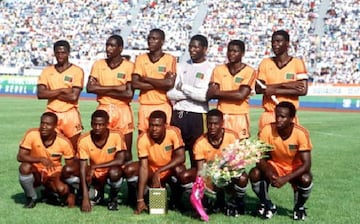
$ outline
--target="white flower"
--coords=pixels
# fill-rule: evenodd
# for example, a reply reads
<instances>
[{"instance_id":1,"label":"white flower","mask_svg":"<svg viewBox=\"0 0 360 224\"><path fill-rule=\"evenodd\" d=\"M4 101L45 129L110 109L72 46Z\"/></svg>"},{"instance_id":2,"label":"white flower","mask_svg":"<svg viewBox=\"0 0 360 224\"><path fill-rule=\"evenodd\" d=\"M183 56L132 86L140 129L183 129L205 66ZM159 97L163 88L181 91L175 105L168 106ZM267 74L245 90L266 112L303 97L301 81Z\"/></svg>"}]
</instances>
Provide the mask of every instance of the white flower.
<instances>
[{"instance_id":1,"label":"white flower","mask_svg":"<svg viewBox=\"0 0 360 224\"><path fill-rule=\"evenodd\" d=\"M250 166L255 165L259 160L265 156L265 152L272 150L272 146L260 140L254 139L245 139L241 140L237 139L235 142L229 145L223 149L220 156L216 156L214 161L209 162L205 167L205 176L209 176L212 180L215 185L219 187L225 186L229 184L232 178L239 177L245 169Z\"/></svg>"}]
</instances>

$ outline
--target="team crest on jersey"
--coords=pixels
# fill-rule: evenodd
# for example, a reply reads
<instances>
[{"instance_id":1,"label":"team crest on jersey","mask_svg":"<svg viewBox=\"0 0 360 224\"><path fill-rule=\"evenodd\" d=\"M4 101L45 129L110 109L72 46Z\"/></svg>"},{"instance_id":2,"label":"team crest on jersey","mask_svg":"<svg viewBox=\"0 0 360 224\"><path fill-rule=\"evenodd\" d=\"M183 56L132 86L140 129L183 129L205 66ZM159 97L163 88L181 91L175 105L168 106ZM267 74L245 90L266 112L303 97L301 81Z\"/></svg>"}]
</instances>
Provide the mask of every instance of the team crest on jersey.
<instances>
[{"instance_id":1,"label":"team crest on jersey","mask_svg":"<svg viewBox=\"0 0 360 224\"><path fill-rule=\"evenodd\" d=\"M295 74L293 73L286 73L286 79L289 80L294 80L295 78Z\"/></svg>"},{"instance_id":2,"label":"team crest on jersey","mask_svg":"<svg viewBox=\"0 0 360 224\"><path fill-rule=\"evenodd\" d=\"M165 151L168 151L173 149L175 147L172 145L168 145L166 146L165 147Z\"/></svg>"},{"instance_id":3,"label":"team crest on jersey","mask_svg":"<svg viewBox=\"0 0 360 224\"><path fill-rule=\"evenodd\" d=\"M123 73L117 73L117 79L124 79L125 78L125 74Z\"/></svg>"},{"instance_id":4,"label":"team crest on jersey","mask_svg":"<svg viewBox=\"0 0 360 224\"><path fill-rule=\"evenodd\" d=\"M293 151L298 149L300 147L296 144L289 144L288 147L290 151Z\"/></svg>"},{"instance_id":5,"label":"team crest on jersey","mask_svg":"<svg viewBox=\"0 0 360 224\"><path fill-rule=\"evenodd\" d=\"M70 83L72 83L73 79L72 76L66 75L64 77L64 81Z\"/></svg>"},{"instance_id":6,"label":"team crest on jersey","mask_svg":"<svg viewBox=\"0 0 360 224\"><path fill-rule=\"evenodd\" d=\"M200 72L197 72L196 74L196 78L201 79L201 80L204 79L204 74Z\"/></svg>"},{"instance_id":7,"label":"team crest on jersey","mask_svg":"<svg viewBox=\"0 0 360 224\"><path fill-rule=\"evenodd\" d=\"M158 72L161 72L165 73L166 71L166 66L162 65L158 66Z\"/></svg>"},{"instance_id":8,"label":"team crest on jersey","mask_svg":"<svg viewBox=\"0 0 360 224\"><path fill-rule=\"evenodd\" d=\"M115 152L116 148L117 147L112 147L107 149L108 154L110 154L114 152Z\"/></svg>"},{"instance_id":9,"label":"team crest on jersey","mask_svg":"<svg viewBox=\"0 0 360 224\"><path fill-rule=\"evenodd\" d=\"M243 79L242 77L236 77L235 79L235 83L241 83Z\"/></svg>"}]
</instances>

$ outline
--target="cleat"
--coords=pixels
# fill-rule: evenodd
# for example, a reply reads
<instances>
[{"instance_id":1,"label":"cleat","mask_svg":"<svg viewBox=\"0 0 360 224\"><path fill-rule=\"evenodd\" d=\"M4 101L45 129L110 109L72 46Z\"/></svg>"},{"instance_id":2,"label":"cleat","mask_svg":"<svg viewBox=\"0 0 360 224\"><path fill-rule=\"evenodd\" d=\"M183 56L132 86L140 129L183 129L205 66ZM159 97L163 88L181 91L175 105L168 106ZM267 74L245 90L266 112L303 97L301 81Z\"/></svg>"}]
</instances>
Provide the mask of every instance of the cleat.
<instances>
[{"instance_id":1,"label":"cleat","mask_svg":"<svg viewBox=\"0 0 360 224\"><path fill-rule=\"evenodd\" d=\"M24 208L34 208L36 205L36 199L31 199L33 198L29 197L26 199L26 202L23 207Z\"/></svg>"},{"instance_id":2,"label":"cleat","mask_svg":"<svg viewBox=\"0 0 360 224\"><path fill-rule=\"evenodd\" d=\"M293 215L293 219L296 220L305 220L305 218L307 215L305 209L305 207L301 207L297 208L294 208Z\"/></svg>"},{"instance_id":3,"label":"cleat","mask_svg":"<svg viewBox=\"0 0 360 224\"><path fill-rule=\"evenodd\" d=\"M276 206L274 205L272 205L269 209L265 209L265 211L263 215L263 218L266 219L270 219L276 214L277 210Z\"/></svg>"},{"instance_id":4,"label":"cleat","mask_svg":"<svg viewBox=\"0 0 360 224\"><path fill-rule=\"evenodd\" d=\"M108 210L115 211L119 210L118 209L118 205L116 201L110 201L107 206Z\"/></svg>"},{"instance_id":5,"label":"cleat","mask_svg":"<svg viewBox=\"0 0 360 224\"><path fill-rule=\"evenodd\" d=\"M236 200L229 200L226 205L224 210L224 214L227 216L237 217L241 215L245 214L244 203L241 201L237 202Z\"/></svg>"},{"instance_id":6,"label":"cleat","mask_svg":"<svg viewBox=\"0 0 360 224\"><path fill-rule=\"evenodd\" d=\"M90 202L92 206L100 204L103 204L104 202L104 193L101 191L99 191L95 189L94 188L93 192L88 193L90 194L90 198L93 198L90 201Z\"/></svg>"},{"instance_id":7,"label":"cleat","mask_svg":"<svg viewBox=\"0 0 360 224\"><path fill-rule=\"evenodd\" d=\"M265 204L261 204L263 203L259 204L258 203L256 210L252 212L253 217L254 216L258 216L262 217L264 215L265 211Z\"/></svg>"}]
</instances>

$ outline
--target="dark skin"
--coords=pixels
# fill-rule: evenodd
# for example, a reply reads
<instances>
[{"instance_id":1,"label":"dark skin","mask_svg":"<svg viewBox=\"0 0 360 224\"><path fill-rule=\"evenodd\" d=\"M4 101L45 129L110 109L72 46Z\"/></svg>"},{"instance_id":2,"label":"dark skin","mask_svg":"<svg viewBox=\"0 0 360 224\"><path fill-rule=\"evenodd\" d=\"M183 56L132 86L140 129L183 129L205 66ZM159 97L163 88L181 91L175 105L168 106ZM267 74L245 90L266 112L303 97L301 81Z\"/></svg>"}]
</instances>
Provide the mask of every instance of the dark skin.
<instances>
[{"instance_id":1,"label":"dark skin","mask_svg":"<svg viewBox=\"0 0 360 224\"><path fill-rule=\"evenodd\" d=\"M100 85L99 81L93 76L89 76L89 78L86 89L88 93L93 93L99 96L107 96L116 99L124 101L128 101L132 99L134 94L130 81L124 85L116 85L110 86ZM109 67L113 69L121 65L124 59L121 55L122 49L123 51L123 46L120 46L117 42L117 40L113 38L109 38L106 43L106 49L107 57L106 61ZM128 161L132 160L132 155L131 151L132 147L132 133L129 133L124 136L127 147L126 160Z\"/></svg>"},{"instance_id":2,"label":"dark skin","mask_svg":"<svg viewBox=\"0 0 360 224\"><path fill-rule=\"evenodd\" d=\"M243 101L247 99L251 92L251 90L250 86L246 85L240 85L239 89L237 90L232 90L224 91L220 90L220 87L218 83L213 82L209 84L209 88L207 92L207 98L210 99L219 99L240 102L238 101ZM235 45L229 45L227 53L228 62L227 66L229 71L232 76L234 76L244 68L247 66L242 62L242 58L244 54L241 50L239 46Z\"/></svg>"},{"instance_id":3,"label":"dark skin","mask_svg":"<svg viewBox=\"0 0 360 224\"><path fill-rule=\"evenodd\" d=\"M191 40L188 48L190 57L192 61L192 63L201 63L205 61L206 59L206 57L207 47L203 46L202 45L200 41L196 40ZM176 87L178 90L182 90L181 89L182 82L179 82Z\"/></svg>"},{"instance_id":4,"label":"dark skin","mask_svg":"<svg viewBox=\"0 0 360 224\"><path fill-rule=\"evenodd\" d=\"M37 87L37 95L38 99L46 99L50 101L55 100L55 99L70 103L77 103L82 89L79 87L74 86L71 88L61 88L52 90L48 89L45 85L39 84ZM55 66L56 70L61 73L65 71L72 66L68 59L70 53L68 49L63 46L60 46L55 48L54 52L57 62ZM75 150L76 148L76 144L80 134L78 134L69 138L72 143Z\"/></svg>"},{"instance_id":5,"label":"dark skin","mask_svg":"<svg viewBox=\"0 0 360 224\"><path fill-rule=\"evenodd\" d=\"M266 159L261 159L256 168L252 170L250 175L253 183L259 180L263 174L265 178L270 181L271 185L277 188L280 188L288 182L294 182L298 181L303 178L303 176L311 177L310 173L311 165L311 155L310 151L299 151L296 156L300 158L302 165L292 172L287 175L283 176L279 176L273 167L268 163ZM276 129L280 137L284 140L290 137L294 126L293 119L293 117L290 117L288 108L280 108L282 107L276 109Z\"/></svg>"},{"instance_id":6,"label":"dark skin","mask_svg":"<svg viewBox=\"0 0 360 224\"><path fill-rule=\"evenodd\" d=\"M141 91L156 90L167 91L173 88L175 82L176 74L168 71L163 79L159 79L147 77L142 77L138 74L134 73L132 76L132 87L135 89L140 89ZM154 63L158 61L164 54L162 48L164 41L161 36L158 32L150 32L147 39L148 43L149 53L147 54L150 60Z\"/></svg>"},{"instance_id":7,"label":"dark skin","mask_svg":"<svg viewBox=\"0 0 360 224\"><path fill-rule=\"evenodd\" d=\"M100 85L97 79L89 75L89 80L87 86L87 92L96 94L102 96L107 96L112 97L116 99L123 100L130 100L133 96L133 92L131 88L131 83L126 83L126 85L104 86ZM107 58L106 60L109 67L113 69L121 65L123 59L121 54L123 47L117 44L116 39L111 38L106 41L106 48Z\"/></svg>"},{"instance_id":8,"label":"dark skin","mask_svg":"<svg viewBox=\"0 0 360 224\"><path fill-rule=\"evenodd\" d=\"M191 40L188 47L189 54L193 63L201 63L205 61L206 59L206 57L207 47L201 45L201 42L197 40Z\"/></svg>"},{"instance_id":9,"label":"dark skin","mask_svg":"<svg viewBox=\"0 0 360 224\"><path fill-rule=\"evenodd\" d=\"M45 166L48 171L54 171L56 167L52 160L47 157L35 157L31 155L30 150L22 147L20 147L18 152L17 159L21 163L19 169L20 174L24 175L28 175L33 173L35 178L35 186L39 186L41 183L41 175L34 171L32 167L34 163L40 163ZM53 117L47 116L43 116L41 119L39 130L41 138L43 145L47 148L51 146L54 142L57 137L57 134L55 130L56 126L56 121ZM66 195L69 193L69 189L67 185L60 180L60 174L52 177L44 184L45 188L52 192L56 192L60 195ZM65 166L73 163L73 159L65 159Z\"/></svg>"},{"instance_id":10,"label":"dark skin","mask_svg":"<svg viewBox=\"0 0 360 224\"><path fill-rule=\"evenodd\" d=\"M255 88L256 93L263 94L267 96L278 95L284 95L303 96L307 94L308 85L307 80L300 80L284 83L270 84L266 84L265 80L259 80L266 85L266 89L261 88L261 86L256 83ZM275 55L273 59L277 66L277 67L281 68L285 66L292 58L288 53L289 42L281 35L275 35L272 39L272 48Z\"/></svg>"},{"instance_id":11,"label":"dark skin","mask_svg":"<svg viewBox=\"0 0 360 224\"><path fill-rule=\"evenodd\" d=\"M149 181L151 183L151 187L161 187L160 177L160 173L168 170L172 170L176 167L184 163L185 161L185 154L184 147L181 147L173 151L172 158L170 162L153 173L149 170L148 166L149 162L147 157L140 158L139 177L138 185L137 202L137 207L134 213L139 214L144 210L148 210L143 198L145 186ZM166 132L166 121L160 118L149 119L149 127L148 132L150 137L155 143L160 144L164 140Z\"/></svg>"},{"instance_id":12,"label":"dark skin","mask_svg":"<svg viewBox=\"0 0 360 224\"><path fill-rule=\"evenodd\" d=\"M43 85L38 85L37 94L38 99L45 99L52 100L56 99L67 102L71 103L75 103L78 101L81 90L81 88L77 87L67 88L63 88L52 90L47 89L47 87ZM68 68L72 66L72 65L68 60L68 59L70 52L65 47L61 46L57 47L56 47L54 52L56 57L57 63L55 66L56 70L61 73L68 69Z\"/></svg>"},{"instance_id":13,"label":"dark skin","mask_svg":"<svg viewBox=\"0 0 360 224\"><path fill-rule=\"evenodd\" d=\"M224 135L223 122L224 122L220 117L216 116L209 116L207 119L207 127L208 131L207 136L208 141L214 148L218 149L222 143L222 142ZM187 170L181 174L180 179L183 184L188 184L186 183L194 182L197 176L204 176L202 175L203 169L203 167L206 162L205 160L197 160L196 163L196 169L194 168ZM244 172L240 178L236 180L234 179L235 184L239 185L240 186L245 187L247 183L247 174ZM206 186L211 189L214 190L215 187L209 179L206 179Z\"/></svg>"},{"instance_id":14,"label":"dark skin","mask_svg":"<svg viewBox=\"0 0 360 224\"><path fill-rule=\"evenodd\" d=\"M109 173L109 177L111 181L117 181L122 175L121 167L125 161L125 150L120 150L122 151L116 153L114 159L111 161L89 166L87 164L87 160L80 160L80 174L81 186L83 194L83 198L81 206L81 212L91 212L91 206L88 191L88 184L90 184L94 171L98 168L110 168ZM92 129L91 134L92 140L96 146L101 147L105 144L107 140L109 135L108 122L105 118L101 117L96 117L92 120L91 125Z\"/></svg>"}]
</instances>

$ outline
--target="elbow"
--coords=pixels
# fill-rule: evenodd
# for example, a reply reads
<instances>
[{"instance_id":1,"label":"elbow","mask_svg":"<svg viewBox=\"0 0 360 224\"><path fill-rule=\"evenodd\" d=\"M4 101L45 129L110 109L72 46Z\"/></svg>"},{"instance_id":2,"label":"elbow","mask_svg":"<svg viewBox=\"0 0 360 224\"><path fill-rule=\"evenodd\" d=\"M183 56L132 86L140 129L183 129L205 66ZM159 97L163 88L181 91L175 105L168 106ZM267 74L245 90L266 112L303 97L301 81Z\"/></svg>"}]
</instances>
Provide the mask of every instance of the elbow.
<instances>
[{"instance_id":1,"label":"elbow","mask_svg":"<svg viewBox=\"0 0 360 224\"><path fill-rule=\"evenodd\" d=\"M45 98L41 93L37 93L37 99L45 99Z\"/></svg>"},{"instance_id":2,"label":"elbow","mask_svg":"<svg viewBox=\"0 0 360 224\"><path fill-rule=\"evenodd\" d=\"M306 96L307 94L307 89L303 89L305 90L298 90L296 94L299 96Z\"/></svg>"},{"instance_id":3,"label":"elbow","mask_svg":"<svg viewBox=\"0 0 360 224\"><path fill-rule=\"evenodd\" d=\"M179 158L178 165L185 163L185 156L186 155L182 156Z\"/></svg>"},{"instance_id":4,"label":"elbow","mask_svg":"<svg viewBox=\"0 0 360 224\"><path fill-rule=\"evenodd\" d=\"M129 89L125 91L124 96L124 97L128 99L132 99L134 95L134 91L133 91L130 89Z\"/></svg>"},{"instance_id":5,"label":"elbow","mask_svg":"<svg viewBox=\"0 0 360 224\"><path fill-rule=\"evenodd\" d=\"M165 90L168 91L172 89L174 87L175 81L174 79L167 79L164 84L165 84L164 87Z\"/></svg>"},{"instance_id":6,"label":"elbow","mask_svg":"<svg viewBox=\"0 0 360 224\"><path fill-rule=\"evenodd\" d=\"M71 96L69 100L71 103L76 104L74 103L78 102L79 96Z\"/></svg>"},{"instance_id":7,"label":"elbow","mask_svg":"<svg viewBox=\"0 0 360 224\"><path fill-rule=\"evenodd\" d=\"M308 88L305 88L304 91L303 90L301 96L306 96L308 91Z\"/></svg>"},{"instance_id":8,"label":"elbow","mask_svg":"<svg viewBox=\"0 0 360 224\"><path fill-rule=\"evenodd\" d=\"M86 92L89 93L94 93L94 88L87 86L86 88Z\"/></svg>"}]
</instances>

